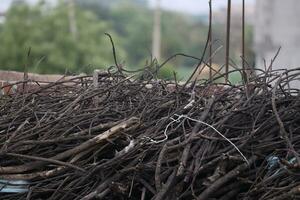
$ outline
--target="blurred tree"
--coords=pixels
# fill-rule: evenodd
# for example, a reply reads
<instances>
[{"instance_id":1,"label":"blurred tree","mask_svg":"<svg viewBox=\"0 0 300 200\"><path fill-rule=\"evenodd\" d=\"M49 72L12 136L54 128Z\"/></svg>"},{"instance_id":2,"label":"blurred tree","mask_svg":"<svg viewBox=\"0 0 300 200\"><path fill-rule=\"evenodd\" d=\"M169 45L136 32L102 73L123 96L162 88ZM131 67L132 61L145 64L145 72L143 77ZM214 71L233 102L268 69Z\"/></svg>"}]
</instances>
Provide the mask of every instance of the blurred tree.
<instances>
[{"instance_id":1,"label":"blurred tree","mask_svg":"<svg viewBox=\"0 0 300 200\"><path fill-rule=\"evenodd\" d=\"M162 53L165 58L176 53L184 53L188 55L196 56L197 57L201 57L206 40L208 29L207 25L203 23L198 21L194 21L190 18L182 14L169 12L164 12L162 19ZM198 62L192 59L182 58L178 57L176 60L172 61L173 65L180 67L185 66L190 67L194 67L192 66Z\"/></svg>"},{"instance_id":2,"label":"blurred tree","mask_svg":"<svg viewBox=\"0 0 300 200\"><path fill-rule=\"evenodd\" d=\"M114 29L122 39L119 43L128 53L126 58L124 59L129 66L136 67L141 67L145 65L145 61L150 59L151 52L153 21L153 14L152 10L148 8L145 0L114 0L109 3L105 1L89 0L84 1L80 0L77 0L79 6L92 11L97 15L99 19L106 19L111 23ZM161 62L168 57L176 53L184 53L200 57L202 53L206 38L207 30L207 25L196 17L188 17L185 15L168 11L162 11L161 28L161 52L162 56ZM192 66L196 63L195 60L185 59L180 58L169 62L175 66Z\"/></svg>"},{"instance_id":3,"label":"blurred tree","mask_svg":"<svg viewBox=\"0 0 300 200\"><path fill-rule=\"evenodd\" d=\"M152 37L151 39L152 29L152 20L149 19L152 15L149 9L139 4L135 4L129 1L125 1L115 6L111 11L111 20L114 30L119 34L122 39L121 45L125 48L126 52L130 52L125 60L128 65L132 68L136 68L144 66L145 60L150 57L151 53L151 45Z\"/></svg>"},{"instance_id":4,"label":"blurred tree","mask_svg":"<svg viewBox=\"0 0 300 200\"><path fill-rule=\"evenodd\" d=\"M130 68L141 68L150 63L152 38L153 19L152 10L148 8L146 0L75 0L76 26L77 30L75 40L71 33L66 0L60 0L57 5L42 3L30 7L20 0L15 0L15 3L8 12L4 23L0 25L0 65L1 69L22 70L27 62L31 71L46 73L64 73L66 68L72 72L90 72L93 68L106 67L113 63L111 45L104 32L110 33L115 43L119 61L125 63ZM161 17L161 63L170 56L177 53L183 53L197 57L201 57L207 36L208 28L207 22L203 22L203 17L186 15L162 10ZM183 67L184 70L178 69L178 71L188 71L198 62L195 60L178 57L169 62L167 69L163 69L165 74L172 73L172 69ZM224 43L224 24L214 24L213 39L218 41L214 43L214 50ZM253 58L252 45L252 28L247 25L246 44L247 61L251 62ZM213 59L213 63L224 64L224 52L220 51ZM237 51L232 50L232 59L240 59L240 46L233 43L232 47L236 47ZM27 51L31 46L31 56L27 59Z\"/></svg>"},{"instance_id":5,"label":"blurred tree","mask_svg":"<svg viewBox=\"0 0 300 200\"><path fill-rule=\"evenodd\" d=\"M6 17L6 21L3 25L0 35L0 42L2 47L0 50L0 64L1 68L13 70L22 70L25 63L28 63L31 71L42 73L63 73L67 69L72 72L89 72L95 67L104 67L113 62L110 43L103 33L107 31L114 35L114 39L118 38L110 28L109 24L103 21L99 21L92 12L77 10L76 15L78 34L76 41L72 36L69 29L69 25L67 9L67 5L61 1L56 7L50 7L49 5L42 3L32 7L25 4L12 6ZM31 47L31 56L27 59L26 52ZM41 58L42 62L39 67L34 68L34 64L38 63ZM123 48L119 48L118 53L124 54Z\"/></svg>"},{"instance_id":6,"label":"blurred tree","mask_svg":"<svg viewBox=\"0 0 300 200\"><path fill-rule=\"evenodd\" d=\"M147 0L104 0L98 1L100 0L75 0L76 4L82 8L91 11L95 13L99 19L102 19L111 20L111 14L110 16L111 10L111 9L117 6L118 7L121 3L122 5L129 4L145 8L147 4Z\"/></svg>"}]
</instances>

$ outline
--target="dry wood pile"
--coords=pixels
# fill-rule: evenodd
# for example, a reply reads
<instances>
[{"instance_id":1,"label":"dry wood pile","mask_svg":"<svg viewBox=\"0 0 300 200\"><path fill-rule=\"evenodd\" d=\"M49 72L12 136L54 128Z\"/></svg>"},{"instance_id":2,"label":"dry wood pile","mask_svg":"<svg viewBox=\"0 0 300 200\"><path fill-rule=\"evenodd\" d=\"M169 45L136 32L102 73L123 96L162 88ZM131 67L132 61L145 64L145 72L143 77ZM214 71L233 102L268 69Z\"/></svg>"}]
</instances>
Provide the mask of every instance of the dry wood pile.
<instances>
[{"instance_id":1,"label":"dry wood pile","mask_svg":"<svg viewBox=\"0 0 300 200\"><path fill-rule=\"evenodd\" d=\"M151 79L145 80L130 78L119 73L100 73L96 88L91 77L77 77L73 79L44 85L39 89L21 94L0 97L0 199L12 200L17 199L127 199L140 200L153 199L157 200L190 199L204 200L209 199L277 199L300 199L300 178L299 174L300 164L299 152L300 146L300 91L291 87L290 82L299 82L300 68L288 71L257 72L257 76L251 79L251 84L238 86L230 85L217 86L209 83L183 85Z\"/></svg>"}]
</instances>

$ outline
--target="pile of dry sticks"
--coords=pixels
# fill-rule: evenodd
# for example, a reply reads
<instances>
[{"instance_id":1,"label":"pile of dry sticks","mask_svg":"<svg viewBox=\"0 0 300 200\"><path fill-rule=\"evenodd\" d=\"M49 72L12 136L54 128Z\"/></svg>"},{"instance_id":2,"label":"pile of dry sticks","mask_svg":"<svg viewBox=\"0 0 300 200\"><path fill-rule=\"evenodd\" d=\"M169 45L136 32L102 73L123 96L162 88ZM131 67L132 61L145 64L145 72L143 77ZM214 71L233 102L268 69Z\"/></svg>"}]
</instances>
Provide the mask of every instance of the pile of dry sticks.
<instances>
[{"instance_id":1,"label":"pile of dry sticks","mask_svg":"<svg viewBox=\"0 0 300 200\"><path fill-rule=\"evenodd\" d=\"M0 97L0 199L10 200L17 199L85 199L113 199L152 200L195 199L199 200L216 199L254 199L300 199L300 90L293 88L292 83L299 82L300 68L288 71L257 71L248 84L234 85L206 82L194 84L182 84L160 80L136 78L119 72L99 72L96 84L90 76L78 77L64 81L47 84L35 90Z\"/></svg>"}]
</instances>

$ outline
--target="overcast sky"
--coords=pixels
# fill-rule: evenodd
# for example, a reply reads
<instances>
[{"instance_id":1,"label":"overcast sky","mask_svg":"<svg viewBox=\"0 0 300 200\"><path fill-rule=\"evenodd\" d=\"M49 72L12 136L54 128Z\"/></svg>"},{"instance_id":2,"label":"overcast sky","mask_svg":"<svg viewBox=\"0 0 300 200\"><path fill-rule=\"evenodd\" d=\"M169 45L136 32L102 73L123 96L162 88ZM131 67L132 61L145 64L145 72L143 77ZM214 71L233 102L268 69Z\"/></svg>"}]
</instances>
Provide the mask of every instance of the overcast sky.
<instances>
[{"instance_id":1,"label":"overcast sky","mask_svg":"<svg viewBox=\"0 0 300 200\"><path fill-rule=\"evenodd\" d=\"M193 14L207 14L208 12L208 0L160 0L161 2L162 7L166 9ZM213 9L217 9L228 6L227 5L227 0L212 0ZM241 4L243 0L232 0L232 4ZM245 0L246 4L254 4L255 0ZM155 5L156 0L148 0L151 6Z\"/></svg>"},{"instance_id":2,"label":"overcast sky","mask_svg":"<svg viewBox=\"0 0 300 200\"><path fill-rule=\"evenodd\" d=\"M208 12L208 0L161 0L161 4L164 9L174 10L176 11L188 13L193 14L207 14ZM212 0L213 7L214 9L218 9L227 5L227 0ZM10 4L12 0L0 0L0 11L7 9ZM232 4L237 4L242 2L242 0L232 0ZM151 7L154 5L156 0L148 0ZM246 3L253 4L255 0L246 0ZM33 2L38 1L36 0L27 0Z\"/></svg>"}]
</instances>

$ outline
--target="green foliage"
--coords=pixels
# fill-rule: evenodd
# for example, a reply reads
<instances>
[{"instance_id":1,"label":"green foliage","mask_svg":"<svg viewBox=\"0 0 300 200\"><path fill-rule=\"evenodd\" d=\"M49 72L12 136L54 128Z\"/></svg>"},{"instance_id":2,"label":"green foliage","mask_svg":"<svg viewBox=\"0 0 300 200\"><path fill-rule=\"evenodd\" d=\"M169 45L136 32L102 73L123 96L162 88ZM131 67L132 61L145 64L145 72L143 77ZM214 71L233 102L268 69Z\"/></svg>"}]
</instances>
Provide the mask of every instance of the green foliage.
<instances>
[{"instance_id":1,"label":"green foliage","mask_svg":"<svg viewBox=\"0 0 300 200\"><path fill-rule=\"evenodd\" d=\"M126 63L131 66L142 66L148 56L149 59L151 53L152 31L152 18L148 19L151 15L150 11L145 8L138 5L128 2L124 2L116 7L112 8L111 15L112 19L114 28L120 35L123 38L122 43L126 51L131 53L126 59Z\"/></svg>"},{"instance_id":2,"label":"green foliage","mask_svg":"<svg viewBox=\"0 0 300 200\"><path fill-rule=\"evenodd\" d=\"M117 37L111 30L109 24L104 21L99 21L92 12L76 10L76 20L78 32L78 38L73 38L69 30L69 25L67 9L65 4L61 3L53 8L45 4L41 4L31 7L25 4L12 7L8 13L5 23L0 34L0 40L1 46L0 55L0 66L5 69L14 70L21 70L26 62L30 67L30 71L45 73L64 73L66 69L72 72L89 72L95 67L99 68L107 66L112 63L111 46L108 39L103 33L110 32L117 41ZM42 61L39 67L34 67L40 58ZM30 58L26 55L29 48L31 48L31 53ZM120 47L117 52L125 54Z\"/></svg>"},{"instance_id":3,"label":"green foliage","mask_svg":"<svg viewBox=\"0 0 300 200\"><path fill-rule=\"evenodd\" d=\"M168 79L169 80L174 78L174 72L175 72L174 68L170 65L166 65L161 68L160 69L158 74L158 78L164 79Z\"/></svg>"},{"instance_id":4,"label":"green foliage","mask_svg":"<svg viewBox=\"0 0 300 200\"><path fill-rule=\"evenodd\" d=\"M76 24L78 33L75 39L70 31L70 23L68 13L68 6L61 0L56 6L40 3L34 6L30 6L23 3L12 6L8 13L4 24L0 24L0 68L3 69L23 71L25 65L29 66L29 71L41 73L63 73L67 70L74 73L83 72L90 72L95 68L103 68L114 64L110 41L104 34L106 32L112 35L117 52L118 61L128 68L135 69L144 67L153 60L151 56L153 19L153 10L146 7L146 0L76 0ZM160 64L171 55L178 53L201 57L206 41L208 29L208 25L203 22L203 17L195 17L163 10L161 21L162 35ZM188 77L197 61L192 59L177 57L169 62L167 66L162 68L160 77L173 77L173 71L178 72L178 78L184 78ZM215 49L224 44L224 25L215 24L213 28L214 39L218 42L214 42ZM246 26L246 50L248 63L252 64L251 60L255 60L251 46L252 40L252 27ZM231 56L235 62L240 59L240 45L231 45L236 48L232 50ZM224 64L224 47L213 59L213 63ZM31 53L28 58L27 54L30 47ZM232 44L241 39L233 39Z\"/></svg>"},{"instance_id":5,"label":"green foliage","mask_svg":"<svg viewBox=\"0 0 300 200\"><path fill-rule=\"evenodd\" d=\"M162 16L162 36L163 40L162 43L162 51L163 57L167 58L171 55L178 53L184 53L188 55L196 56L197 57L201 57L205 43L206 38L208 30L207 26L200 22L195 22L190 18L179 13L168 12L164 12ZM179 67L186 66L191 67L198 62L196 60L179 57L171 62L174 66Z\"/></svg>"},{"instance_id":6,"label":"green foliage","mask_svg":"<svg viewBox=\"0 0 300 200\"><path fill-rule=\"evenodd\" d=\"M114 29L120 36L122 40L119 44L124 48L126 52L130 52L124 60L128 66L135 68L139 68L145 65L146 60L151 60L152 35L153 15L153 10L148 9L143 3L136 3L142 0L124 0L117 2L112 2L105 12L101 12L100 10L92 9L100 20L109 19ZM192 17L188 17L182 14L173 12L163 11L162 14L162 25L161 23L162 31L162 41L161 45L162 61L171 55L178 53L183 53L193 55L200 57L202 53L205 42L206 35L208 30L206 25L199 20L195 21ZM185 59L180 58L171 61L170 64L178 67L185 66L191 66L195 64L195 60ZM94 7L100 6L105 7L101 2L96 3L95 0L89 0L80 5L87 9L88 1L90 1Z\"/></svg>"}]
</instances>

